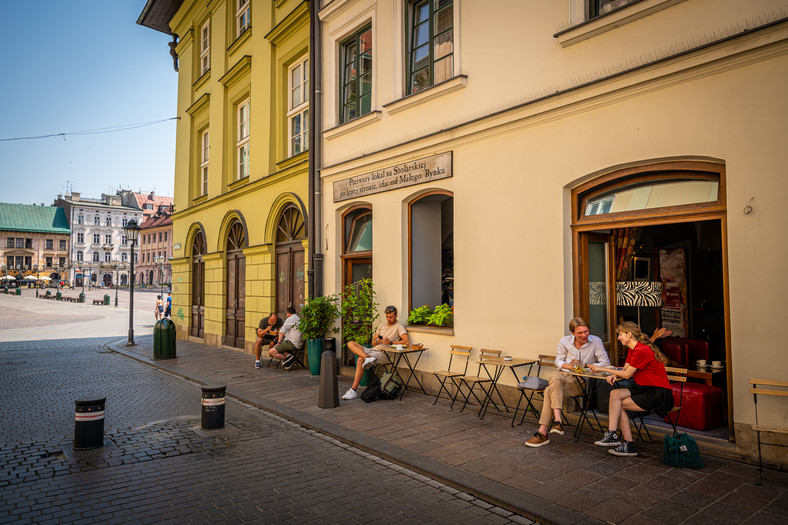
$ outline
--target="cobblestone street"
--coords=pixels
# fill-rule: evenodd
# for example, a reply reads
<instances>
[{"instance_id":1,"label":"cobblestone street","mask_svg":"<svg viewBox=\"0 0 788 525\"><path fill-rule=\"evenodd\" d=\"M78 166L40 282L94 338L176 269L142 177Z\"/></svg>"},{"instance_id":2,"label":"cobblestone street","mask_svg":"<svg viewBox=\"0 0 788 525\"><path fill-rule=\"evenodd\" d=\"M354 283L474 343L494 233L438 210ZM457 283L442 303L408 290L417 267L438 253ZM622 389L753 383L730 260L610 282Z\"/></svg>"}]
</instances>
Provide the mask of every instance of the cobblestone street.
<instances>
[{"instance_id":1,"label":"cobblestone street","mask_svg":"<svg viewBox=\"0 0 788 525\"><path fill-rule=\"evenodd\" d=\"M526 523L530 521L423 476L247 404L227 398L225 429L210 431L200 430L200 386L107 350L102 338L0 343L0 381L7 394L0 433L0 523L183 523L187 522L258 523ZM106 396L105 447L94 451L72 451L74 400Z\"/></svg>"}]
</instances>

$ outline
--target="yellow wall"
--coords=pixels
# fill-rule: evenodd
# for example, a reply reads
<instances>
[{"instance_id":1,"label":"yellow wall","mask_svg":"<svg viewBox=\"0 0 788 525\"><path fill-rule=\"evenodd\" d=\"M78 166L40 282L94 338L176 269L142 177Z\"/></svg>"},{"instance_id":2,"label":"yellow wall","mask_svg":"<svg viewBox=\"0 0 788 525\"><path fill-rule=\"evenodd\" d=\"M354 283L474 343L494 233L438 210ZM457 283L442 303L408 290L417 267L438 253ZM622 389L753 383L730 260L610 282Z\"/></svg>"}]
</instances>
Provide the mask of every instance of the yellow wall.
<instances>
[{"instance_id":1,"label":"yellow wall","mask_svg":"<svg viewBox=\"0 0 788 525\"><path fill-rule=\"evenodd\" d=\"M308 54L309 27L308 10L297 0L281 2L251 1L251 28L236 40L234 2L185 2L172 21L172 30L181 37L177 49L179 55L178 122L176 149L175 198L176 213L173 217L173 292L175 304L183 308L183 317L175 315L179 337L188 337L191 320L191 245L198 224L204 230L207 242L205 261L205 342L220 347L225 330L225 255L226 229L231 219L238 218L246 227L248 248L243 251L246 257L245 350L251 352L255 337L253 329L274 307L274 228L284 207L292 202L305 211L308 202L307 153L288 158L286 133L287 69L292 62ZM237 103L246 97L250 98L250 177L236 181L235 123ZM211 68L204 76L199 73L200 33L203 23L211 19ZM203 196L200 186L200 133L207 128L210 135L208 192Z\"/></svg>"}]
</instances>

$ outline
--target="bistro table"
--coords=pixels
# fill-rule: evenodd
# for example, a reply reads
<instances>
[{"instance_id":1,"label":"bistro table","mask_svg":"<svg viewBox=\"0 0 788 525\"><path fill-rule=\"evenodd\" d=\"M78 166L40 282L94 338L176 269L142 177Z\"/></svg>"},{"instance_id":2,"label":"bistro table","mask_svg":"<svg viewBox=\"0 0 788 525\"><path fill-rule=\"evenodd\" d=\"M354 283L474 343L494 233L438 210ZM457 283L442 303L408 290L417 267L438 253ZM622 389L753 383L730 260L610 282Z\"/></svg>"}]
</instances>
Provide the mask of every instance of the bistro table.
<instances>
[{"instance_id":1,"label":"bistro table","mask_svg":"<svg viewBox=\"0 0 788 525\"><path fill-rule=\"evenodd\" d=\"M582 380L577 382L581 387L583 401L581 405L581 412L580 419L575 430L575 437L577 442L582 432L582 428L587 420L589 427L594 429L587 414L590 409L601 431L602 427L594 409L590 407L590 394L596 390L590 387L592 386L585 383L587 382ZM595 373L591 372L589 368L583 368L581 373L573 370L562 370L558 372L572 375L579 378L606 381L610 373L603 372Z\"/></svg>"},{"instance_id":2,"label":"bistro table","mask_svg":"<svg viewBox=\"0 0 788 525\"><path fill-rule=\"evenodd\" d=\"M713 386L713 374L724 372L724 367L717 368L699 367L695 370L688 369L686 376L689 378L693 378L700 379L704 380L707 386Z\"/></svg>"},{"instance_id":3,"label":"bistro table","mask_svg":"<svg viewBox=\"0 0 788 525\"><path fill-rule=\"evenodd\" d=\"M415 369L424 351L429 349L421 345L417 347L404 345L402 349L398 349L394 346L390 345L384 345L380 347L386 353L389 358L389 364L384 365L385 369L397 375L403 385L400 399L401 401L411 379L414 378L422 392L427 395L426 391L416 375L415 374ZM404 360L406 367L409 371L409 375L406 382L397 369L399 365ZM409 355L415 354L415 361L411 362Z\"/></svg>"},{"instance_id":4,"label":"bistro table","mask_svg":"<svg viewBox=\"0 0 788 525\"><path fill-rule=\"evenodd\" d=\"M479 418L483 419L486 414L487 408L491 401L497 410L497 406L492 398L493 392L497 393L500 400L508 414L508 408L503 397L497 387L497 383L502 375L504 370L508 368L514 376L515 381L519 383L519 379L515 368L522 366L528 365L532 368L537 361L532 359L516 358L507 359L498 357L489 357L477 362L485 371L491 380L491 384L486 396L482 403L479 413ZM495 366L492 375L486 365Z\"/></svg>"}]
</instances>

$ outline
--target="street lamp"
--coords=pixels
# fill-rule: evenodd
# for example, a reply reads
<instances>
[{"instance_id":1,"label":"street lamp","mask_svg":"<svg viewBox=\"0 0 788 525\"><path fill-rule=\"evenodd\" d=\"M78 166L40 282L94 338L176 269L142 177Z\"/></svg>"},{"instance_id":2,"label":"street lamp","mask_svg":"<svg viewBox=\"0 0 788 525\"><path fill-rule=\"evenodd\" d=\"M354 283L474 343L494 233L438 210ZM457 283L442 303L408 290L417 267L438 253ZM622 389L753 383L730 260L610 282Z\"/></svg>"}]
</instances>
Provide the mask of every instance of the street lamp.
<instances>
[{"instance_id":1,"label":"street lamp","mask_svg":"<svg viewBox=\"0 0 788 525\"><path fill-rule=\"evenodd\" d=\"M118 306L118 299L119 277L119 271L120 263L116 258L112 262L112 266L115 271L115 275L114 286L116 292L115 295L115 308L119 307Z\"/></svg>"},{"instance_id":2,"label":"street lamp","mask_svg":"<svg viewBox=\"0 0 788 525\"><path fill-rule=\"evenodd\" d=\"M138 238L140 229L135 219L131 219L124 228L127 240L131 241L130 272L130 296L129 319L129 332L127 346L137 345L134 341L133 326L133 307L134 287L135 275L134 270L135 248L136 242Z\"/></svg>"}]
</instances>

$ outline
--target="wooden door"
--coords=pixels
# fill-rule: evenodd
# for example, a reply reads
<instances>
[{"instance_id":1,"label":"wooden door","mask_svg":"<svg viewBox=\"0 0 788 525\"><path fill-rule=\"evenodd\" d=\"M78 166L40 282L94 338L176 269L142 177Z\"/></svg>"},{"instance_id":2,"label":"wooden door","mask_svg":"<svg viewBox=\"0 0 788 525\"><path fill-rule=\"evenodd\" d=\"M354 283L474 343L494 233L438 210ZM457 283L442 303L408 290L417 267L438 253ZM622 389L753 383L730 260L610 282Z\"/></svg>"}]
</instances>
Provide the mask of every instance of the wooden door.
<instances>
[{"instance_id":1,"label":"wooden door","mask_svg":"<svg viewBox=\"0 0 788 525\"><path fill-rule=\"evenodd\" d=\"M305 302L305 254L302 241L305 237L306 232L303 217L296 206L291 205L286 208L281 215L277 230L276 249L276 310L279 315L284 318L287 307L293 305L299 312Z\"/></svg>"},{"instance_id":2,"label":"wooden door","mask_svg":"<svg viewBox=\"0 0 788 525\"><path fill-rule=\"evenodd\" d=\"M205 266L202 257L206 250L205 236L200 232L195 237L192 248L192 279L191 283L192 287L191 294L191 327L190 332L192 336L204 338L204 295L205 273Z\"/></svg>"},{"instance_id":3,"label":"wooden door","mask_svg":"<svg viewBox=\"0 0 788 525\"><path fill-rule=\"evenodd\" d=\"M244 348L245 314L245 257L242 249L246 246L246 239L242 224L237 220L230 228L227 241L226 260L226 320L224 344L240 348Z\"/></svg>"}]
</instances>

